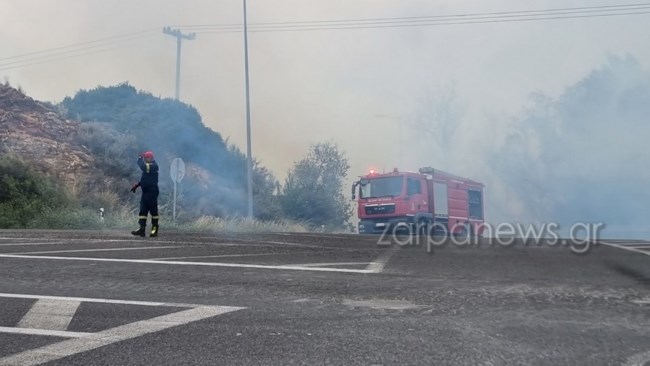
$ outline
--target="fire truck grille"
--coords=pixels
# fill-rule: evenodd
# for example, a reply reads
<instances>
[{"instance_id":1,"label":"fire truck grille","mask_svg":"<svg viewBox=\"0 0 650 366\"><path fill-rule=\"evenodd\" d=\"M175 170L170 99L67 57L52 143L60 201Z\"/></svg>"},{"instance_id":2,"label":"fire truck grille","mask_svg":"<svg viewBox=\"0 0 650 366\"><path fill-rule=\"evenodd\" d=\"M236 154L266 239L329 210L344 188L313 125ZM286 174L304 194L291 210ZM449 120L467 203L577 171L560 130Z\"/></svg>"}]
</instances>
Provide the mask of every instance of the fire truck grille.
<instances>
[{"instance_id":1,"label":"fire truck grille","mask_svg":"<svg viewBox=\"0 0 650 366\"><path fill-rule=\"evenodd\" d=\"M395 204L383 204L381 205L366 205L365 208L365 212L367 215L384 214L394 213L395 211Z\"/></svg>"}]
</instances>

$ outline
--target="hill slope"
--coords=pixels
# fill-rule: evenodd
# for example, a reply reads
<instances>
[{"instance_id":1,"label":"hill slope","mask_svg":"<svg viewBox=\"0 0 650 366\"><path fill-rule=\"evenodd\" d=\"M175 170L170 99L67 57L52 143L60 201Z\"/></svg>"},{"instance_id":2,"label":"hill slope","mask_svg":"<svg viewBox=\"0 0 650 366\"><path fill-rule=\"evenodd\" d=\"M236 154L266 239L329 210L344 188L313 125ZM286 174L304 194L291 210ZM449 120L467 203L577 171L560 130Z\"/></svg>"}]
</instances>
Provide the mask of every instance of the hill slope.
<instances>
[{"instance_id":1,"label":"hill slope","mask_svg":"<svg viewBox=\"0 0 650 366\"><path fill-rule=\"evenodd\" d=\"M137 207L137 196L129 192L130 185L139 178L139 170L135 164L137 155L146 150L153 150L161 169L160 180L161 193L159 204L163 215L169 217L171 213L173 185L169 172L171 161L178 156L184 160L187 168L185 177L178 189L179 198L177 210L180 220L191 219L204 215L233 216L244 214L246 210L246 159L242 152L222 139L221 135L204 126L198 112L191 106L169 99L160 99L126 84L110 87L101 87L88 91L80 91L57 106L37 101L6 85L0 85L0 152L4 155L15 155L40 171L60 181L84 204L94 208L112 206ZM256 162L254 172L254 198L257 217L265 219L279 218L280 212L276 197L278 183L271 173Z\"/></svg>"},{"instance_id":2,"label":"hill slope","mask_svg":"<svg viewBox=\"0 0 650 366\"><path fill-rule=\"evenodd\" d=\"M89 178L94 159L87 149L76 140L80 123L61 118L53 108L26 96L17 90L5 85L0 85L0 152L19 156L27 160L41 171L58 175L68 183L75 184Z\"/></svg>"},{"instance_id":3,"label":"hill slope","mask_svg":"<svg viewBox=\"0 0 650 366\"><path fill-rule=\"evenodd\" d=\"M134 158L140 151L153 150L161 169L161 191L171 194L173 184L169 175L170 162L177 157L182 158L187 166L187 174L182 183L182 198L181 207L188 216L194 217L206 214L218 216L240 215L246 213L246 156L236 147L227 143L219 134L204 125L197 110L191 106L171 99L162 99L136 89L128 83L110 87L99 87L92 90L81 90L73 97L67 98L60 104L68 118L80 120L84 132L82 140L97 156L102 155L102 164L98 165L104 168L104 175L126 178L133 169ZM261 218L276 218L279 214L279 207L274 197L278 183L270 172L256 163L254 175L254 197L257 216ZM163 195L162 202L169 202L170 198Z\"/></svg>"}]
</instances>

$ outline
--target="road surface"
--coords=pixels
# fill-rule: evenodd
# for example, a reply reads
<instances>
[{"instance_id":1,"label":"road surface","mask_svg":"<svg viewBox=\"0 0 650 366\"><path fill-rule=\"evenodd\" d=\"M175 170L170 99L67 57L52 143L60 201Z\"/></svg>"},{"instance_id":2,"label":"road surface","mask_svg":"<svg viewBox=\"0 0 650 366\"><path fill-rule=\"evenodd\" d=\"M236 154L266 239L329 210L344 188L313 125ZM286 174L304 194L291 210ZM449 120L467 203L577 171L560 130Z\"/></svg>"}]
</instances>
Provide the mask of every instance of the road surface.
<instances>
[{"instance_id":1,"label":"road surface","mask_svg":"<svg viewBox=\"0 0 650 366\"><path fill-rule=\"evenodd\" d=\"M576 255L563 246L513 244L508 247L484 241L480 245L435 247L429 254L425 245L379 245L375 236L280 233L274 234L252 234L162 233L160 238L135 238L126 233L110 231L0 231L0 365L435 365L650 365L650 243L640 241L599 243L586 255Z\"/></svg>"}]
</instances>

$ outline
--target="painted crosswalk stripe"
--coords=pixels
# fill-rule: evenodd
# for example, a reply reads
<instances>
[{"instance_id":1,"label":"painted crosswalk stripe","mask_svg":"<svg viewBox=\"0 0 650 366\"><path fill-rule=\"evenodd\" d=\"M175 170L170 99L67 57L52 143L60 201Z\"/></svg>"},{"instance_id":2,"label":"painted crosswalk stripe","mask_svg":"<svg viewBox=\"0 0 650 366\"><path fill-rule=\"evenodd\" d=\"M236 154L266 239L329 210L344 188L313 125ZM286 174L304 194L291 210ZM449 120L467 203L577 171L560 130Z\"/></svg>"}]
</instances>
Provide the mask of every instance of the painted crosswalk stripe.
<instances>
[{"instance_id":1,"label":"painted crosswalk stripe","mask_svg":"<svg viewBox=\"0 0 650 366\"><path fill-rule=\"evenodd\" d=\"M21 328L28 328L61 331L65 331L81 303L78 301L65 301L49 299L41 299L36 301L29 311L23 317L17 326Z\"/></svg>"},{"instance_id":2,"label":"painted crosswalk stripe","mask_svg":"<svg viewBox=\"0 0 650 366\"><path fill-rule=\"evenodd\" d=\"M71 301L95 303L114 304L126 305L149 306L182 307L200 307L205 305L195 304L175 303L161 302L141 301L106 299L95 298L75 297L50 296L44 295L17 294L11 293L0 293L0 298L30 299L37 299L39 300L44 299L62 301Z\"/></svg>"},{"instance_id":3,"label":"painted crosswalk stripe","mask_svg":"<svg viewBox=\"0 0 650 366\"><path fill-rule=\"evenodd\" d=\"M239 307L213 306L203 306L120 326L79 338L63 341L2 358L0 358L0 365L4 366L15 365L28 366L37 365L57 360L80 353L92 350L118 342L138 337L204 319L234 311L244 309Z\"/></svg>"},{"instance_id":4,"label":"painted crosswalk stripe","mask_svg":"<svg viewBox=\"0 0 650 366\"><path fill-rule=\"evenodd\" d=\"M93 333L80 332L62 331L42 329L22 328L12 327L8 327L0 326L0 333L17 334L29 335L46 336L58 337L67 338L76 338L87 337Z\"/></svg>"}]
</instances>

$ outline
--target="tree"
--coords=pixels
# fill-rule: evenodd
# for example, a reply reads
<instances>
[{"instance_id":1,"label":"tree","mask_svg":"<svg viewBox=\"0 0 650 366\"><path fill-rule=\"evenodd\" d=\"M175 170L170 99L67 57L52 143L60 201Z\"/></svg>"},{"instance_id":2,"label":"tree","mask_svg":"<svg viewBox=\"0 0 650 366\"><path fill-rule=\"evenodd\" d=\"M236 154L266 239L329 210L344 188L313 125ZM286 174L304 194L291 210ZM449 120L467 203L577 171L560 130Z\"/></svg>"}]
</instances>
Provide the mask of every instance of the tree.
<instances>
[{"instance_id":1,"label":"tree","mask_svg":"<svg viewBox=\"0 0 650 366\"><path fill-rule=\"evenodd\" d=\"M276 220L281 218L282 214L278 194L280 191L280 184L269 169L260 165L259 161L253 160L253 193L254 213L255 217L264 220Z\"/></svg>"},{"instance_id":2,"label":"tree","mask_svg":"<svg viewBox=\"0 0 650 366\"><path fill-rule=\"evenodd\" d=\"M349 169L348 160L334 143L319 143L311 146L307 156L297 163L289 170L281 196L281 205L285 216L296 220L305 221L316 227L324 226L328 230L342 229L353 213L343 193L343 184Z\"/></svg>"},{"instance_id":3,"label":"tree","mask_svg":"<svg viewBox=\"0 0 650 366\"><path fill-rule=\"evenodd\" d=\"M418 113L410 124L411 132L414 136L419 138L423 145L422 153L427 155L439 157L439 161L435 162L436 165L441 164L453 158L451 152L459 145L459 140L465 132L461 126L466 109L464 102L459 98L454 85L450 85L442 87L437 91L433 91L426 93L421 102L421 106Z\"/></svg>"},{"instance_id":4,"label":"tree","mask_svg":"<svg viewBox=\"0 0 650 366\"><path fill-rule=\"evenodd\" d=\"M540 222L556 222L566 229L578 222L606 222L608 235L625 235L626 239L637 235L648 236L645 229L650 218L648 187L650 172L647 168L647 138L650 134L650 125L647 117L650 113L650 73L632 57L621 58L613 57L599 69L594 70L555 98L538 94L531 96L531 104L523 114L509 125L504 143L487 156L487 165L502 187L500 196L492 195L494 205L502 210L505 202L511 205L511 209L501 213L505 220Z\"/></svg>"}]
</instances>

